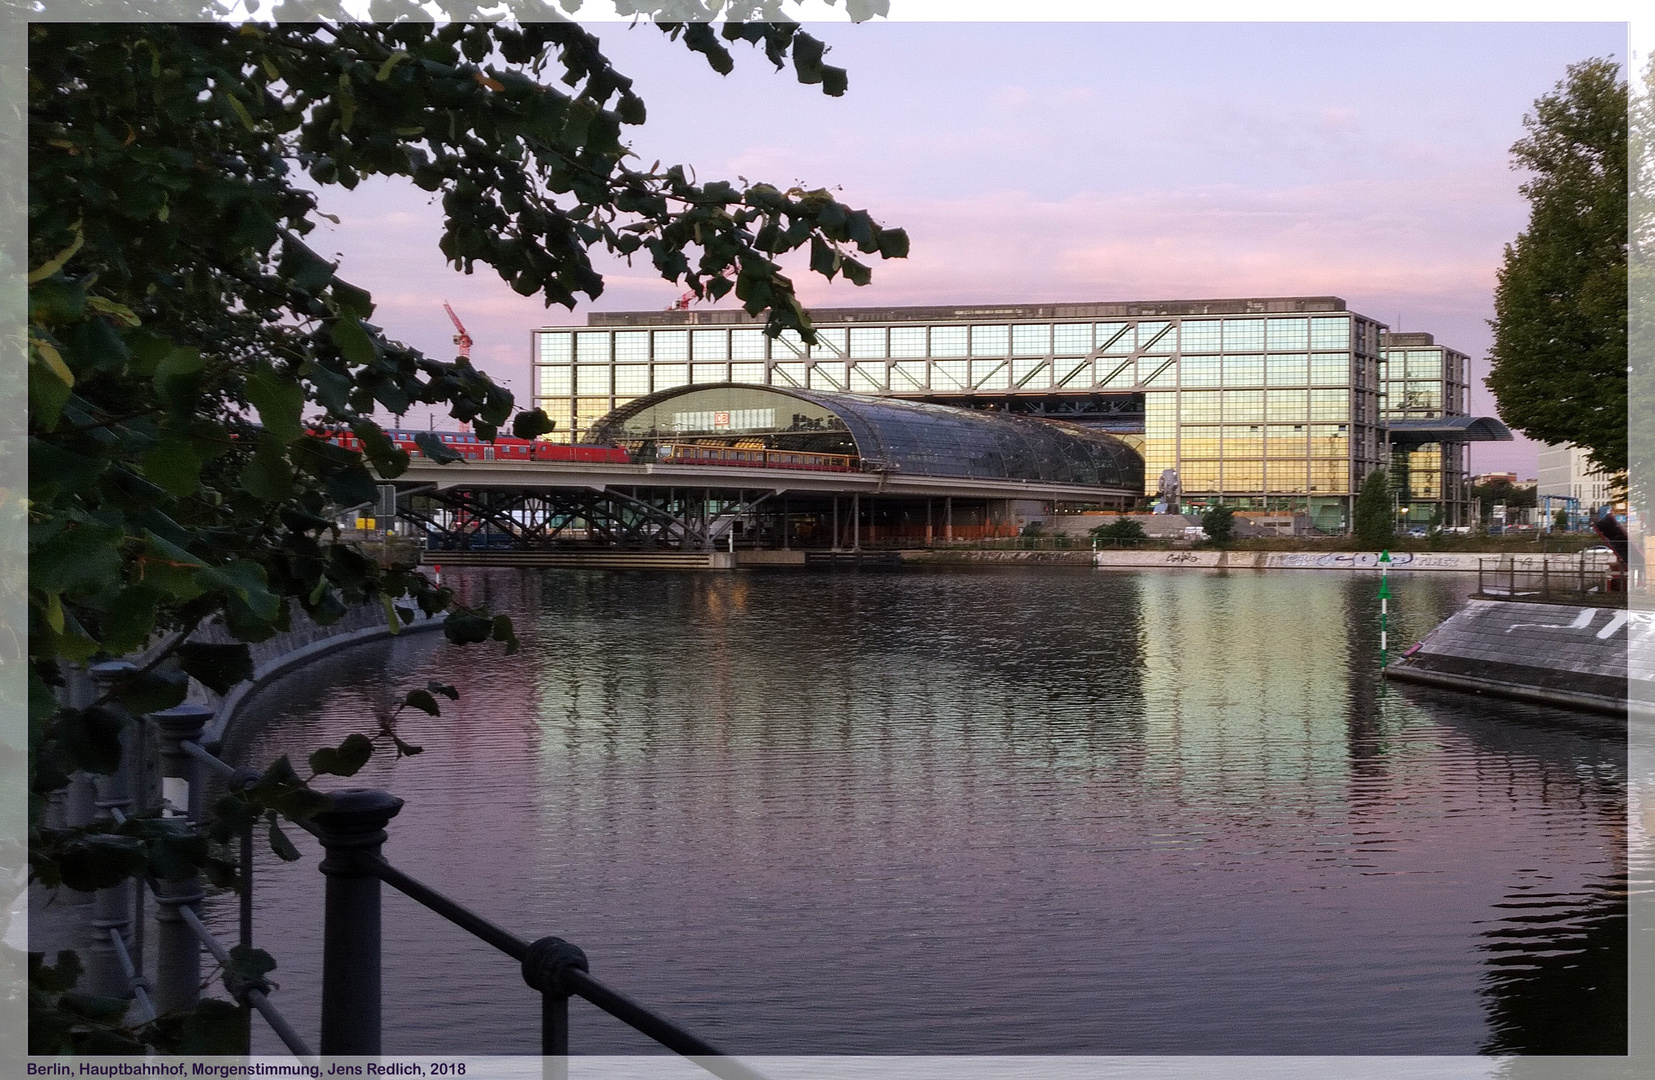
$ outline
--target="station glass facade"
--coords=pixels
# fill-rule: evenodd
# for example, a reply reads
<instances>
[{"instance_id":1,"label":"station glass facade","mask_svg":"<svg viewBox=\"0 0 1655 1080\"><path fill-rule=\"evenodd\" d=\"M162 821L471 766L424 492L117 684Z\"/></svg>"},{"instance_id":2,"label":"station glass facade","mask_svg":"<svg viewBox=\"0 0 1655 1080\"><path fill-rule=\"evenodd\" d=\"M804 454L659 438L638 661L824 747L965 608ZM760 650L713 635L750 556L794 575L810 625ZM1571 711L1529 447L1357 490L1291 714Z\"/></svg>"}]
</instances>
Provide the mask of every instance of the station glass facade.
<instances>
[{"instance_id":1,"label":"station glass facade","mask_svg":"<svg viewBox=\"0 0 1655 1080\"><path fill-rule=\"evenodd\" d=\"M973 307L836 309L814 312L819 342L811 347L791 333L772 340L740 311L684 311L593 314L587 326L534 331L535 402L552 417L562 438L584 438L598 418L638 397L682 386L729 382L912 399L978 408L1042 413L1141 437L1147 482L1152 489L1164 469L1177 469L1187 501L1221 500L1241 508L1308 511L1318 527L1336 532L1348 524L1351 498L1368 472L1382 464L1380 324L1348 310L1335 296L1228 300Z\"/></svg>"},{"instance_id":2,"label":"station glass facade","mask_svg":"<svg viewBox=\"0 0 1655 1080\"><path fill-rule=\"evenodd\" d=\"M1381 413L1385 419L1433 419L1469 415L1468 356L1435 342L1431 333L1388 333L1382 338L1384 396ZM1469 520L1469 492L1466 444L1422 443L1392 440L1390 470L1398 494L1399 524L1418 527L1435 521L1443 526L1457 526Z\"/></svg>"}]
</instances>

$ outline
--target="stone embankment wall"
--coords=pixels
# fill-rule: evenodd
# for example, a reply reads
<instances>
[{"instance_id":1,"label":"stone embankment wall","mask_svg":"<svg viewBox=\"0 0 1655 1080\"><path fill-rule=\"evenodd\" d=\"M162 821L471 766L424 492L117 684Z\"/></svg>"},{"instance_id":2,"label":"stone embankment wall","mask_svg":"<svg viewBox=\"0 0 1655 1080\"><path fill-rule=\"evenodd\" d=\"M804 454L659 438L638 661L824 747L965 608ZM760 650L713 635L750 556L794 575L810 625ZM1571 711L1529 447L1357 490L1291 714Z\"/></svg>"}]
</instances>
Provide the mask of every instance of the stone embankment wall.
<instances>
[{"instance_id":1,"label":"stone embankment wall","mask_svg":"<svg viewBox=\"0 0 1655 1080\"><path fill-rule=\"evenodd\" d=\"M1047 564L1093 566L1093 553L1089 550L1023 550L934 549L930 550L907 550L900 553L903 564L934 564L957 563L988 564Z\"/></svg>"},{"instance_id":2,"label":"stone embankment wall","mask_svg":"<svg viewBox=\"0 0 1655 1080\"><path fill-rule=\"evenodd\" d=\"M1655 612L1620 608L1473 599L1385 670L1388 678L1615 715L1655 716Z\"/></svg>"},{"instance_id":3,"label":"stone embankment wall","mask_svg":"<svg viewBox=\"0 0 1655 1080\"><path fill-rule=\"evenodd\" d=\"M1101 568L1141 569L1166 568L1283 570L1326 570L1379 569L1380 557L1378 552L1306 552L1203 550L1142 551L1104 549L1095 553L1095 564ZM1414 552L1391 552L1390 570L1476 573L1484 561L1491 569L1497 561L1503 570L1514 565L1516 574L1539 573L1544 564L1560 583L1583 565L1578 553L1550 553L1511 557L1486 553ZM1606 560L1586 563L1587 572L1600 571L1609 564Z\"/></svg>"}]
</instances>

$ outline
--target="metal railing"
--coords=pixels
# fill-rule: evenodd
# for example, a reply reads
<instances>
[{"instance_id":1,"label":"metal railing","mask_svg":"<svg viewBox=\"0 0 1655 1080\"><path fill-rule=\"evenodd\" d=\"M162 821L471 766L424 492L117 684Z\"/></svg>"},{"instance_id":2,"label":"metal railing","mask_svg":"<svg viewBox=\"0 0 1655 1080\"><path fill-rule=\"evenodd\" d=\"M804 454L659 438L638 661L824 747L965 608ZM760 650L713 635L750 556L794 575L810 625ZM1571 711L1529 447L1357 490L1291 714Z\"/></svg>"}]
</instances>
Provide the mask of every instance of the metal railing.
<instances>
[{"instance_id":1,"label":"metal railing","mask_svg":"<svg viewBox=\"0 0 1655 1080\"><path fill-rule=\"evenodd\" d=\"M527 941L388 863L381 852L389 822L401 810L403 800L378 789L349 789L330 793L332 806L299 825L318 839L325 853L319 867L325 878L320 1054L378 1056L381 1052L381 883L389 885L519 963L526 984L541 995L541 1054L549 1059L548 1076L565 1076L569 1051L568 999L576 996L725 1080L763 1080L762 1075L681 1026L593 977L583 950L556 936ZM202 985L200 952L204 948L224 969L224 985L234 999L258 1011L288 1050L303 1060L317 1055L269 999L269 985L237 975L232 950L205 926L198 911L205 896L197 871L169 880L146 879L134 890L129 881L97 893L92 904L94 947L106 962L90 964L94 993L133 999L143 1022L197 1006ZM200 820L204 770L211 770L234 791L259 779L259 772L231 767L201 744L202 734L215 712L209 707L190 704L136 718L120 771L95 780L99 817L117 826L127 822L132 807ZM238 916L240 946L253 946L253 833L251 823L241 834L241 885ZM153 988L142 974L142 897L154 896L156 981ZM93 667L92 679L104 691L134 670L133 664L117 662ZM150 733L156 738L154 783L135 799L130 783L132 775L148 776Z\"/></svg>"},{"instance_id":2,"label":"metal railing","mask_svg":"<svg viewBox=\"0 0 1655 1080\"><path fill-rule=\"evenodd\" d=\"M1613 560L1588 555L1583 552L1570 559L1542 555L1520 557L1508 555L1478 559L1478 598L1535 601L1564 601L1589 605L1625 606L1625 572Z\"/></svg>"}]
</instances>

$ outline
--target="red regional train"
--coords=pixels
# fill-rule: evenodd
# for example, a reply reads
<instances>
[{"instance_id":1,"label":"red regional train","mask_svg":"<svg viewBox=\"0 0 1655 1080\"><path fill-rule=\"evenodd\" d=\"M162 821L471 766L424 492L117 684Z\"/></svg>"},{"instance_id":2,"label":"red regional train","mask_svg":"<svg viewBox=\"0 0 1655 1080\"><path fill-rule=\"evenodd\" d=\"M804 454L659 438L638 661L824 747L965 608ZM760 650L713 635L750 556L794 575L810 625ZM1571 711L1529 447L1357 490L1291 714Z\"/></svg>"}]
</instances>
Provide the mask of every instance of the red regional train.
<instances>
[{"instance_id":1,"label":"red regional train","mask_svg":"<svg viewBox=\"0 0 1655 1080\"><path fill-rule=\"evenodd\" d=\"M631 457L624 448L611 446L555 443L538 440L526 440L502 435L490 444L469 431L457 432L427 432L436 436L451 449L465 459L489 461L498 460L505 461L630 463ZM385 432L395 444L416 459L425 456L415 441L416 431L392 429ZM361 440L350 431L319 433L338 445L360 452L364 449Z\"/></svg>"}]
</instances>

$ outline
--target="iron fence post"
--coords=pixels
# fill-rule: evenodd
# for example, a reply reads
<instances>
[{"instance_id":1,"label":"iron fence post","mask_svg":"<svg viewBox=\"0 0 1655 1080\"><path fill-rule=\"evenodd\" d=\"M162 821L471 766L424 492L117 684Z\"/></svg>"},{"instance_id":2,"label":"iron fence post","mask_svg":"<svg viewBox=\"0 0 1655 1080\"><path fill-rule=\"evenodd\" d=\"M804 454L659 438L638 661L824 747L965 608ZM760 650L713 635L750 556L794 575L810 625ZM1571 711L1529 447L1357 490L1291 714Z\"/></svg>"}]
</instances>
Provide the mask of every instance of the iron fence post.
<instances>
[{"instance_id":1,"label":"iron fence post","mask_svg":"<svg viewBox=\"0 0 1655 1080\"><path fill-rule=\"evenodd\" d=\"M130 998L132 989L111 938L111 933L118 933L129 946L133 939L134 889L129 879L114 886L96 891L93 898L91 926L93 939L86 966L88 990L93 994L117 998ZM94 776L94 822L113 825L130 811L132 804L130 777L137 750L133 736L137 726L120 706L110 706L124 718L120 736L121 760L115 771L106 776ZM117 681L135 671L135 666L122 660L95 665L89 670L100 697L105 694ZM133 956L135 969L142 971L142 956Z\"/></svg>"},{"instance_id":2,"label":"iron fence post","mask_svg":"<svg viewBox=\"0 0 1655 1080\"><path fill-rule=\"evenodd\" d=\"M382 790L352 789L330 793L333 808L317 814L314 819L325 854L319 868L327 877L325 893L320 1052L324 1055L378 1055L381 1051L381 926L380 881L365 864L378 859L386 836L385 827L404 802Z\"/></svg>"},{"instance_id":3,"label":"iron fence post","mask_svg":"<svg viewBox=\"0 0 1655 1080\"><path fill-rule=\"evenodd\" d=\"M569 1052L568 1004L569 993L564 981L566 973L573 969L588 971L589 965L584 952L575 945L557 937L546 937L533 942L521 962L521 970L526 983L542 994L542 1057L558 1060L564 1068Z\"/></svg>"},{"instance_id":4,"label":"iron fence post","mask_svg":"<svg viewBox=\"0 0 1655 1080\"><path fill-rule=\"evenodd\" d=\"M192 1008L198 1003L201 979L200 944L179 910L186 906L196 911L204 895L197 871L192 870L184 879L156 882L156 1007L159 1012ZM183 748L185 743L198 741L204 728L214 715L213 709L197 704L188 704L151 714L158 734L161 796L169 816L181 816L197 823L201 799L200 763Z\"/></svg>"}]
</instances>

